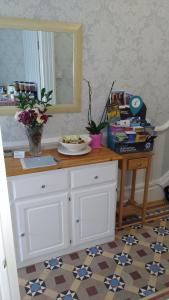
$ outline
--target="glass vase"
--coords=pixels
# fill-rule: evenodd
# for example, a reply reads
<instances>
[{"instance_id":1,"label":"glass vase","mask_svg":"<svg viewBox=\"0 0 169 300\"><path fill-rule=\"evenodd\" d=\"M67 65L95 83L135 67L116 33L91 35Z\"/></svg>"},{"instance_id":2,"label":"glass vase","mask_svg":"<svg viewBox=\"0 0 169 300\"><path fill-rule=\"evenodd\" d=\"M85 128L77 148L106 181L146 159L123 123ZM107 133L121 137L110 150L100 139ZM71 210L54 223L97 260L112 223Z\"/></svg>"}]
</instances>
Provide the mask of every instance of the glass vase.
<instances>
[{"instance_id":1,"label":"glass vase","mask_svg":"<svg viewBox=\"0 0 169 300\"><path fill-rule=\"evenodd\" d=\"M41 127L37 127L29 128L31 127L26 127L26 134L28 138L29 144L29 148L31 156L40 156L41 152L41 142L43 130L43 126L39 126Z\"/></svg>"}]
</instances>

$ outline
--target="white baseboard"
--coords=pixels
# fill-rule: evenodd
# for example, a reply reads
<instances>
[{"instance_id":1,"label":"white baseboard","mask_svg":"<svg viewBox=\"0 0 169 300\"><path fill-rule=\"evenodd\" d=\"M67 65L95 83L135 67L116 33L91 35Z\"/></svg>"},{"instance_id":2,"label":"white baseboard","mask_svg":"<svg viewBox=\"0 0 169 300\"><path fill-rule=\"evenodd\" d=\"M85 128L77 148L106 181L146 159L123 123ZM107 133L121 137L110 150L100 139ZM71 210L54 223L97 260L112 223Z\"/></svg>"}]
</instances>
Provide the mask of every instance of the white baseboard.
<instances>
[{"instance_id":1,"label":"white baseboard","mask_svg":"<svg viewBox=\"0 0 169 300\"><path fill-rule=\"evenodd\" d=\"M28 149L28 140L25 140L21 141L3 142L3 148L6 149L20 149L22 148L24 150ZM57 146L57 138L51 137L53 138L42 138L42 147L47 147L47 146L51 148L53 148Z\"/></svg>"},{"instance_id":2,"label":"white baseboard","mask_svg":"<svg viewBox=\"0 0 169 300\"><path fill-rule=\"evenodd\" d=\"M149 185L149 188L148 201L152 201L164 199L164 195L163 188L168 185L169 185L169 171L159 178L151 181ZM138 183L136 186L135 196L135 200L139 203L141 203L143 197L144 185L143 183ZM130 186L127 186L125 192L125 199L128 200L130 196Z\"/></svg>"}]
</instances>

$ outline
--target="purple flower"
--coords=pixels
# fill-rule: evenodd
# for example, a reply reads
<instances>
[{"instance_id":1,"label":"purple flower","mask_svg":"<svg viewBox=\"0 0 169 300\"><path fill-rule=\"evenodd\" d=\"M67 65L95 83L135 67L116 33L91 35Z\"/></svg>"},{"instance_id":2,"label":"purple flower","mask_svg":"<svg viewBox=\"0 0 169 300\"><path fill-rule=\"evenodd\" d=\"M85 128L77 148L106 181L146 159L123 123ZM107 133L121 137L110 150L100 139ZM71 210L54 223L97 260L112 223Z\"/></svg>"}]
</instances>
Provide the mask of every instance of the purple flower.
<instances>
[{"instance_id":1,"label":"purple flower","mask_svg":"<svg viewBox=\"0 0 169 300\"><path fill-rule=\"evenodd\" d=\"M17 112L15 118L21 123L26 126L36 127L37 126L44 124L46 124L48 120L49 115L42 113L40 113L38 109L29 109L19 112Z\"/></svg>"},{"instance_id":2,"label":"purple flower","mask_svg":"<svg viewBox=\"0 0 169 300\"><path fill-rule=\"evenodd\" d=\"M31 119L29 111L21 111L23 112L19 113L18 117L18 121L24 124L25 125L31 124L30 123L30 119Z\"/></svg>"},{"instance_id":3,"label":"purple flower","mask_svg":"<svg viewBox=\"0 0 169 300\"><path fill-rule=\"evenodd\" d=\"M34 121L36 121L37 115L37 113L33 110L26 110L21 112L20 112L18 116L18 121L24 124L24 125L28 125L32 123Z\"/></svg>"}]
</instances>

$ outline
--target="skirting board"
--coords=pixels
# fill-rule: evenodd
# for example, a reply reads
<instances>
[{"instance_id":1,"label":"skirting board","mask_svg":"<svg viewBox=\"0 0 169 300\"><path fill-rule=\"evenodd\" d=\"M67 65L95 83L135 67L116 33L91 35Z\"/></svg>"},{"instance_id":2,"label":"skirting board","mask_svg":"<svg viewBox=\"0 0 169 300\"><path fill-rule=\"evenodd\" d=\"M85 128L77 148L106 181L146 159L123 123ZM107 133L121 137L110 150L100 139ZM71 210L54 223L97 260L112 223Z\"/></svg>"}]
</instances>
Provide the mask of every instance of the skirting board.
<instances>
[{"instance_id":1,"label":"skirting board","mask_svg":"<svg viewBox=\"0 0 169 300\"><path fill-rule=\"evenodd\" d=\"M21 149L21 148L25 150L27 150L29 146L28 144L28 140L23 140L25 141L19 141L15 142L17 141L7 142L3 142L3 147L5 150L8 149ZM48 147L53 148L57 146L57 138L42 138L42 147Z\"/></svg>"},{"instance_id":2,"label":"skirting board","mask_svg":"<svg viewBox=\"0 0 169 300\"><path fill-rule=\"evenodd\" d=\"M159 178L155 180L152 180L149 185L149 189L148 200L149 202L161 199L164 199L164 195L163 188L168 185L169 185L169 171ZM143 198L144 184L142 183L138 183L136 186L135 196L135 200L140 204L141 204ZM128 200L130 196L130 186L126 186L125 193L125 199Z\"/></svg>"}]
</instances>

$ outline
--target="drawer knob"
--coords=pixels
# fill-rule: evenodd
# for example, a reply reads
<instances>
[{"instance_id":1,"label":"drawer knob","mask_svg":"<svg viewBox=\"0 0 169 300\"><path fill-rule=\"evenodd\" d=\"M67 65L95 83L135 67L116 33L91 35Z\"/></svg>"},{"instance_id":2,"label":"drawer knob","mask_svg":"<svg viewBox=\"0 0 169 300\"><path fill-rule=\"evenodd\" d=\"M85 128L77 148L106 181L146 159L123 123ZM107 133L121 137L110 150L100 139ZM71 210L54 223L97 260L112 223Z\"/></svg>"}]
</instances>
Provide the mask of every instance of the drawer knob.
<instances>
[{"instance_id":1,"label":"drawer knob","mask_svg":"<svg viewBox=\"0 0 169 300\"><path fill-rule=\"evenodd\" d=\"M25 236L25 233L21 233L20 236L23 237Z\"/></svg>"},{"instance_id":2,"label":"drawer knob","mask_svg":"<svg viewBox=\"0 0 169 300\"><path fill-rule=\"evenodd\" d=\"M98 178L97 174L95 177L94 175L94 179L98 179Z\"/></svg>"},{"instance_id":3,"label":"drawer knob","mask_svg":"<svg viewBox=\"0 0 169 300\"><path fill-rule=\"evenodd\" d=\"M81 221L78 219L77 218L76 223L79 223Z\"/></svg>"},{"instance_id":4,"label":"drawer knob","mask_svg":"<svg viewBox=\"0 0 169 300\"><path fill-rule=\"evenodd\" d=\"M46 187L44 184L40 187L43 189Z\"/></svg>"}]
</instances>

